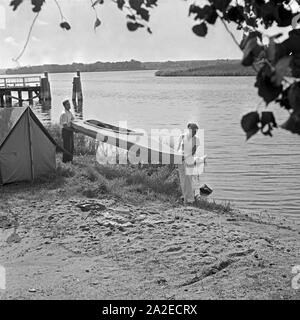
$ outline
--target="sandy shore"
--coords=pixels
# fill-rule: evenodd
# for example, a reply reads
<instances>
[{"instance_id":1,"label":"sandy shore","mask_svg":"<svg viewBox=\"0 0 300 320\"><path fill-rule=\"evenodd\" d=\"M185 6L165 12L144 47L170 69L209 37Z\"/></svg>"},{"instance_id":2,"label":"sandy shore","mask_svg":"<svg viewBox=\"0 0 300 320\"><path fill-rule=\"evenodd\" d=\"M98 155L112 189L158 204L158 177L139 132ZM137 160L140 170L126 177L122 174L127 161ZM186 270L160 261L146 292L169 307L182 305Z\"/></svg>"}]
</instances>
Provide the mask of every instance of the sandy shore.
<instances>
[{"instance_id":1,"label":"sandy shore","mask_svg":"<svg viewBox=\"0 0 300 320\"><path fill-rule=\"evenodd\" d=\"M300 226L291 221L256 215L247 215L236 212L225 213L211 212L195 207L188 207L160 200L146 200L133 204L109 195L104 195L99 199L88 199L84 196L67 194L63 183L59 188L45 188L42 193L20 186L3 189L0 211L0 264L6 267L6 290L0 290L0 299L264 299L300 299L300 291L292 288L292 267L300 264Z\"/></svg>"}]
</instances>

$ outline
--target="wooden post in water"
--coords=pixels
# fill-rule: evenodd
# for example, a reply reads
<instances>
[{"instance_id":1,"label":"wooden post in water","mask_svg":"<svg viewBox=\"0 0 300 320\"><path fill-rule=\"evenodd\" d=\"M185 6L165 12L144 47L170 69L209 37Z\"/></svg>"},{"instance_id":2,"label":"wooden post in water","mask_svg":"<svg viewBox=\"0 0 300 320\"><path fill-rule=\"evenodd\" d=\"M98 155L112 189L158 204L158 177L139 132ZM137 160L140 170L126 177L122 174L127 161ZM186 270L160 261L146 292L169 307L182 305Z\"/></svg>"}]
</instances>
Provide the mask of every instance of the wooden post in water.
<instances>
[{"instance_id":1,"label":"wooden post in water","mask_svg":"<svg viewBox=\"0 0 300 320\"><path fill-rule=\"evenodd\" d=\"M72 97L72 101L74 102L79 101L77 102L82 102L83 98L82 93L81 79L80 75L80 71L77 71L77 76L73 78L73 84Z\"/></svg>"},{"instance_id":2,"label":"wooden post in water","mask_svg":"<svg viewBox=\"0 0 300 320\"><path fill-rule=\"evenodd\" d=\"M48 72L44 72L44 78L41 78L41 80L40 87L41 85L40 94L40 100L43 101L47 101L51 100L51 92L50 85L48 77Z\"/></svg>"},{"instance_id":3,"label":"wooden post in water","mask_svg":"<svg viewBox=\"0 0 300 320\"><path fill-rule=\"evenodd\" d=\"M18 92L18 98L19 106L22 106L22 101L23 103L22 96L22 92L20 89Z\"/></svg>"},{"instance_id":4,"label":"wooden post in water","mask_svg":"<svg viewBox=\"0 0 300 320\"><path fill-rule=\"evenodd\" d=\"M11 93L12 95L11 91L7 91L6 94L6 106L11 107L12 106L12 102Z\"/></svg>"},{"instance_id":5,"label":"wooden post in water","mask_svg":"<svg viewBox=\"0 0 300 320\"><path fill-rule=\"evenodd\" d=\"M32 105L33 103L33 91L29 90L28 93L29 104Z\"/></svg>"}]
</instances>

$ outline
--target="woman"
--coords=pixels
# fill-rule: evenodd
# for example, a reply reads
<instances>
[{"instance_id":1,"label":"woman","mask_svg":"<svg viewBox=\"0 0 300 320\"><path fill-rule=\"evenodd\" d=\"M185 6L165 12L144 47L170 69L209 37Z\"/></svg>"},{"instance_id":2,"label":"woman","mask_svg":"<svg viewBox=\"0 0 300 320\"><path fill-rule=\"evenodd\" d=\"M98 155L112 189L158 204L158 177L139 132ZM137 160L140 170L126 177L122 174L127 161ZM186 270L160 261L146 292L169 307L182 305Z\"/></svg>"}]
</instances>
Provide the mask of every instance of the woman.
<instances>
[{"instance_id":1,"label":"woman","mask_svg":"<svg viewBox=\"0 0 300 320\"><path fill-rule=\"evenodd\" d=\"M181 188L185 205L194 203L195 198L194 177L199 174L196 164L195 159L196 151L200 145L200 141L196 134L198 130L198 126L194 123L189 123L187 127L188 128L188 132L180 137L178 148L178 152L181 150L183 155L182 164L178 165L178 169Z\"/></svg>"}]
</instances>

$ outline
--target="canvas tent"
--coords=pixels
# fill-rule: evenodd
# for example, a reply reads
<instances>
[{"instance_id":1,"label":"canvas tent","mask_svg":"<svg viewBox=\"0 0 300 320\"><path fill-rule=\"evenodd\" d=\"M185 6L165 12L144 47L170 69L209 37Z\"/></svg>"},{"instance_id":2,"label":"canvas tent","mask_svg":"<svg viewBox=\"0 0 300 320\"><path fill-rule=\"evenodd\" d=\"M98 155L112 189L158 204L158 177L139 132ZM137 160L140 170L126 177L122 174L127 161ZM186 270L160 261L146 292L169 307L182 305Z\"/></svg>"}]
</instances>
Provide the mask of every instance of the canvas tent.
<instances>
[{"instance_id":1,"label":"canvas tent","mask_svg":"<svg viewBox=\"0 0 300 320\"><path fill-rule=\"evenodd\" d=\"M10 108L0 108L0 184L4 184L19 181L31 181L40 176L54 171L56 167L56 160L55 156L56 150L56 143L32 111L30 107L12 107Z\"/></svg>"}]
</instances>

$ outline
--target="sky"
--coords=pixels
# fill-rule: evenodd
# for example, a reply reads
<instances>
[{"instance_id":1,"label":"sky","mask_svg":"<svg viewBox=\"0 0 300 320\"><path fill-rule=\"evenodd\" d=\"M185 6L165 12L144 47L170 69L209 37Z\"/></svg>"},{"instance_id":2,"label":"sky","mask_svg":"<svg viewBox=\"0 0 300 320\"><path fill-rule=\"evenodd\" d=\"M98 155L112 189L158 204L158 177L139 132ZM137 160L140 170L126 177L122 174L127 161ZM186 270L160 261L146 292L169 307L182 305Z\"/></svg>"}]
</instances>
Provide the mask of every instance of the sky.
<instances>
[{"instance_id":1,"label":"sky","mask_svg":"<svg viewBox=\"0 0 300 320\"><path fill-rule=\"evenodd\" d=\"M241 57L241 53L225 30L221 22L214 26L209 26L209 32L205 38L201 38L194 35L191 29L195 23L188 13L189 2L182 0L158 0L158 7L152 10L149 24L154 34L148 34L144 28L134 32L127 31L125 13L119 10L116 5L109 0L105 0L105 5L97 6L98 14L102 25L94 31L95 14L91 7L89 0L59 0L64 16L71 26L71 31L65 31L59 27L60 15L54 0L47 0L33 29L28 47L19 61L20 66L54 63L61 64L67 64L75 62L90 63L98 61L121 61L134 59L141 61L155 61L178 60L237 59ZM23 4L15 11L8 5L11 0L0 0L0 39L1 43L0 56L0 68L17 67L17 63L12 60L18 56L22 49L26 40L31 23L34 17L29 0L24 0Z\"/></svg>"}]
</instances>

